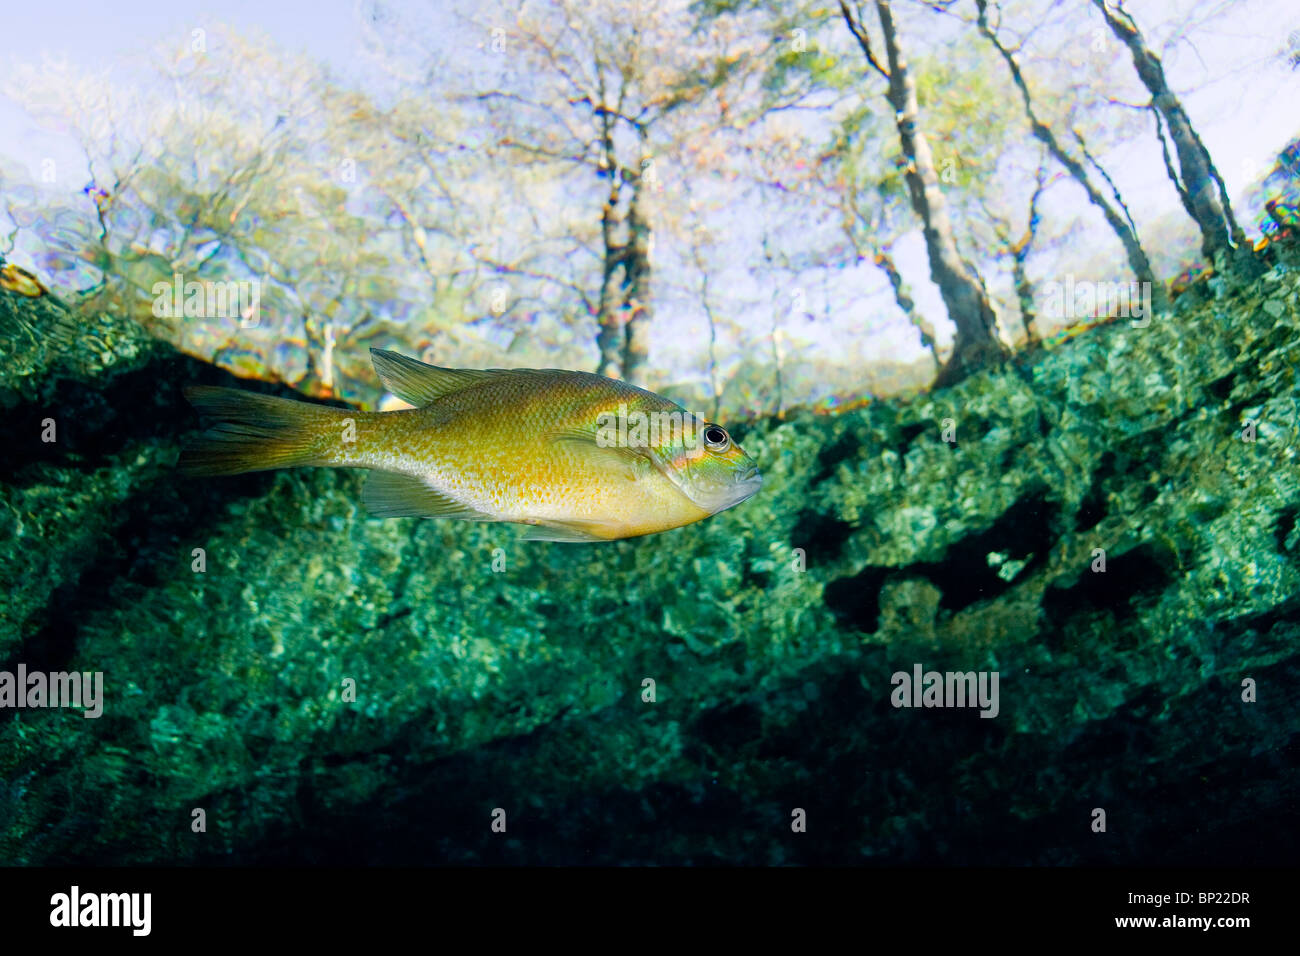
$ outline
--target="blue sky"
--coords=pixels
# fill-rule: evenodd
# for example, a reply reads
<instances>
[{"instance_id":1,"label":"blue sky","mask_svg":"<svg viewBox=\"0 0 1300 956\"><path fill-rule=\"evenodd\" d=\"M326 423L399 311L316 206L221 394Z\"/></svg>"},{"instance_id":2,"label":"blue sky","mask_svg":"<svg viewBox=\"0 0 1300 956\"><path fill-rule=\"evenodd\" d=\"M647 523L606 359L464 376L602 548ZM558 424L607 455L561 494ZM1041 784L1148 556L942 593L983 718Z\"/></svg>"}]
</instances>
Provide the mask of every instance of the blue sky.
<instances>
[{"instance_id":1,"label":"blue sky","mask_svg":"<svg viewBox=\"0 0 1300 956\"><path fill-rule=\"evenodd\" d=\"M192 30L220 21L264 31L282 45L327 62L338 73L370 86L379 75L361 52L359 23L374 8L371 0L226 0L217 6L206 0L122 0L106 10L98 0L44 0L8 6L0 39L0 70L12 62L39 63L45 55L126 74L160 42L188 43ZM1289 33L1300 29L1300 0L1243 0L1230 5L1234 15L1166 52L1166 66L1177 87L1194 90L1184 97L1188 110L1234 192L1245 188L1251 171L1262 169L1281 144L1300 130L1300 73L1272 69L1264 60L1283 46ZM58 137L26 120L13 104L0 97L0 142L4 153L38 170L40 158L56 147ZM1130 5L1144 23L1163 23L1203 4L1190 0L1154 0ZM1174 197L1138 187L1132 204L1168 206ZM1143 182L1156 183L1164 174L1157 161L1140 162ZM438 16L437 4L398 4L393 7L418 10L417 16ZM1136 145L1141 153L1151 152L1144 143Z\"/></svg>"},{"instance_id":2,"label":"blue sky","mask_svg":"<svg viewBox=\"0 0 1300 956\"><path fill-rule=\"evenodd\" d=\"M109 70L114 79L126 79L148 62L158 45L173 43L183 48L189 45L194 30L208 28L219 22L262 31L290 51L299 51L328 63L338 74L369 84L374 74L360 54L358 20L364 5L353 0L315 0L305 3L276 0L226 0L218 6L204 0L122 0L108 9L92 0L43 0L6 9L4 30L0 32L0 75L15 63L38 65L47 59L66 60L91 70ZM0 156L21 162L37 180L42 159L53 157L61 168L85 168L78 145L60 131L32 120L8 98L0 94ZM69 188L79 189L86 181L77 176L74 187L69 177Z\"/></svg>"},{"instance_id":3,"label":"blue sky","mask_svg":"<svg viewBox=\"0 0 1300 956\"><path fill-rule=\"evenodd\" d=\"M192 29L219 21L261 28L286 47L306 51L345 69L354 58L358 4L345 0L312 0L308 2L284 2L280 0L224 0L220 5L189 0L122 0L108 9L93 0L42 0L32 4L10 5L5 14L5 31L0 36L0 55L36 61L44 50L87 64L108 66L120 63L123 58L146 55L158 43L173 34L179 43L187 43Z\"/></svg>"}]
</instances>

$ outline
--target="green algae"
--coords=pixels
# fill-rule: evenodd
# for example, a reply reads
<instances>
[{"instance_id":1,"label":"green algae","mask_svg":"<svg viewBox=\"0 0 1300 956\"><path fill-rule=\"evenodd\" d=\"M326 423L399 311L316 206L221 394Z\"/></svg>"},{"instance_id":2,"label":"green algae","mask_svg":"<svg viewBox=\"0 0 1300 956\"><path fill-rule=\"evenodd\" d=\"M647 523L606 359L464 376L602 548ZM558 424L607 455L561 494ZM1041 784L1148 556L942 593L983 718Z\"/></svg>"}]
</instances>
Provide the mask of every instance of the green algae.
<instances>
[{"instance_id":1,"label":"green algae","mask_svg":"<svg viewBox=\"0 0 1300 956\"><path fill-rule=\"evenodd\" d=\"M1175 862L1200 852L1182 833L1196 820L1222 839L1213 860L1247 862L1270 853L1237 837L1282 815L1295 794L1297 635L1297 332L1300 327L1300 267L1284 260L1251 288L1187 303L1142 329L1121 321L926 397L880 402L832 418L805 413L754 424L742 438L764 469L764 491L741 507L672 533L595 547L523 543L509 527L364 517L355 473L305 470L195 483L170 471L187 417L179 385L220 374L150 343L109 364L39 355L3 384L13 409L4 436L17 451L4 476L0 657L105 673L105 717L91 721L55 709L0 714L0 858L10 862L960 862ZM927 668L996 669L1004 676L1000 718L890 708L890 673L921 661ZM49 409L75 423L107 393L152 409L110 418L111 443L73 434L66 450L37 449L32 424ZM1112 806L1114 840L1089 842L1087 811ZM507 839L488 830L491 809L503 806L512 821ZM791 808L809 809L809 833L791 835ZM1259 703L1241 702L1245 677L1259 682ZM206 811L207 832L191 831L193 809ZM1090 570L1103 548L1107 573Z\"/></svg>"}]
</instances>

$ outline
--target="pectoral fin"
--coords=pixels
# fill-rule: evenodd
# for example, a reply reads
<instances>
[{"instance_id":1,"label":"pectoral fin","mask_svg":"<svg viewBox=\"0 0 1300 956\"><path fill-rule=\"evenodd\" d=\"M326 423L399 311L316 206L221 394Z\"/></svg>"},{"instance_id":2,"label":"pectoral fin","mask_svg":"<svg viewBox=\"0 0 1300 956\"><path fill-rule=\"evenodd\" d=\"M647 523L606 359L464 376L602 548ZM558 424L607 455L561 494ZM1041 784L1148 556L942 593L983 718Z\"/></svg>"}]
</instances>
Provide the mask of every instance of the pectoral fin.
<instances>
[{"instance_id":1,"label":"pectoral fin","mask_svg":"<svg viewBox=\"0 0 1300 956\"><path fill-rule=\"evenodd\" d=\"M594 433L576 429L556 431L552 439L555 444L588 462L593 467L623 473L630 480L636 480L645 476L653 467L650 449L618 446L604 447L598 444Z\"/></svg>"},{"instance_id":2,"label":"pectoral fin","mask_svg":"<svg viewBox=\"0 0 1300 956\"><path fill-rule=\"evenodd\" d=\"M530 525L521 540L575 543L586 543L611 540L606 536L602 536L593 532L598 526L595 522L573 521L556 521L542 524Z\"/></svg>"}]
</instances>

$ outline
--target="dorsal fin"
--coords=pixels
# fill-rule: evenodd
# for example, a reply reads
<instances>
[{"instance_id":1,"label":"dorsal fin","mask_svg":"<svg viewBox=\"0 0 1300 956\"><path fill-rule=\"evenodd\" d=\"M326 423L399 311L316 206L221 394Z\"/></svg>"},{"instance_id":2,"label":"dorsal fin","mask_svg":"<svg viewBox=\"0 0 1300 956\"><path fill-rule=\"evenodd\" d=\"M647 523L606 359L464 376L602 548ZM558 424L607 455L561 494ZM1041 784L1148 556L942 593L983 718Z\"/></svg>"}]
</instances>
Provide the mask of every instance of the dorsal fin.
<instances>
[{"instance_id":1,"label":"dorsal fin","mask_svg":"<svg viewBox=\"0 0 1300 956\"><path fill-rule=\"evenodd\" d=\"M467 388L492 376L495 372L482 370L458 370L433 366L388 350L371 348L372 359L376 372L387 389L403 400L417 407L423 407L440 397Z\"/></svg>"}]
</instances>

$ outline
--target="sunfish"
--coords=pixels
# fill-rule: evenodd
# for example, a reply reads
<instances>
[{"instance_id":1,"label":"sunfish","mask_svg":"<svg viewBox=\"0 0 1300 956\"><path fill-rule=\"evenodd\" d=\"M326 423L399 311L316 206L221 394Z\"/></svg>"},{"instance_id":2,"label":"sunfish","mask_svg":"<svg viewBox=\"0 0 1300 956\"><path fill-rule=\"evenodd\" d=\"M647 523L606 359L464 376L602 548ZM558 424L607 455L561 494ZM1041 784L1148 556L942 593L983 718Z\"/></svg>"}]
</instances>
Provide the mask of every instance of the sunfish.
<instances>
[{"instance_id":1,"label":"sunfish","mask_svg":"<svg viewBox=\"0 0 1300 956\"><path fill-rule=\"evenodd\" d=\"M368 511L376 517L425 516L528 525L526 539L573 542L607 541L651 534L690 524L743 502L759 490L762 480L755 463L720 425L705 421L663 397L621 381L572 370L460 370L435 367L387 350L371 349L375 369L387 389L416 408L374 413L341 409L218 387L188 387L186 397L214 426L183 450L178 467L190 475L224 475L294 466L355 467L371 469L362 495Z\"/></svg>"}]
</instances>

